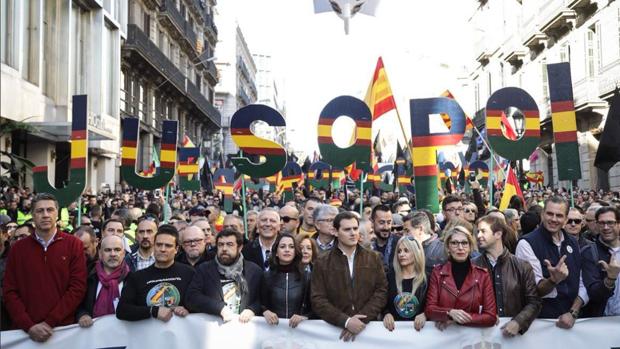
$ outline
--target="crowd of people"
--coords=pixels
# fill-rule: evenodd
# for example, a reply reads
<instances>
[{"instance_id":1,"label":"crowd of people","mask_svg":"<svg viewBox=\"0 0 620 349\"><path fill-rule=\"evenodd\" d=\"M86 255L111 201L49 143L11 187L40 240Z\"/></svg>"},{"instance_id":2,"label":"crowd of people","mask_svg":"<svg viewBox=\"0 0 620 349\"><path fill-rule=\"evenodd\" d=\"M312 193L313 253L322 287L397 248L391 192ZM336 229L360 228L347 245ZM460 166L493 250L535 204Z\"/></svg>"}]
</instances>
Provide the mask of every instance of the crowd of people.
<instances>
[{"instance_id":1,"label":"crowd of people","mask_svg":"<svg viewBox=\"0 0 620 349\"><path fill-rule=\"evenodd\" d=\"M82 203L61 208L53 194L32 192L27 188L3 188L0 199L0 285L2 292L2 329L23 329L34 341L45 342L53 335L55 327L77 323L87 329L98 317L113 314L119 319L129 321L152 319L164 321L194 313L212 314L227 321L247 322L259 315L271 326L285 320L292 329L307 319L321 319L342 329L340 338L345 341L354 340L370 321L381 321L388 332L405 325L422 332L428 320L441 330L451 326L496 327L499 317L511 318L501 328L504 337L524 335L535 318L556 319L557 327L571 329L579 317L620 316L620 212L617 192L575 191L572 199L566 190L528 189L524 201L514 197L508 209L497 210L498 196L491 197L473 180L470 193L441 194L441 213L416 208L413 196L391 192L374 193L354 191L296 190L289 201L277 193L249 192L244 206L237 192L232 212L224 213L222 193L141 191L129 189L82 195Z\"/></svg>"}]
</instances>

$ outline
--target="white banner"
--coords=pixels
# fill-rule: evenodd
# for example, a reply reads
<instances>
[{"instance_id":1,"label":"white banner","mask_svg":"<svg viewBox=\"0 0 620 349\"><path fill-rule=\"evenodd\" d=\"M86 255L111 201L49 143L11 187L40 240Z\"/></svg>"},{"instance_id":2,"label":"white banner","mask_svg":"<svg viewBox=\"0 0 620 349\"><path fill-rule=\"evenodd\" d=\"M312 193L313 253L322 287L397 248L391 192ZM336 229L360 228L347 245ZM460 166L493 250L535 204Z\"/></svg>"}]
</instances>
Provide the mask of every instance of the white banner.
<instances>
[{"instance_id":1,"label":"white banner","mask_svg":"<svg viewBox=\"0 0 620 349\"><path fill-rule=\"evenodd\" d=\"M297 329L289 329L287 320L281 320L278 326L267 325L262 317L257 317L247 324L240 324L236 320L224 325L213 316L194 314L184 318L174 317L167 323L152 319L132 323L118 320L112 315L97 319L91 328L83 329L75 325L55 329L53 336L44 344L35 343L22 331L7 331L1 333L1 348L6 349L22 349L40 348L61 349L176 349L205 349L209 348L226 349L272 349L289 348L293 349L382 348L414 348L469 349L484 348L501 349L520 348L603 349L620 348L620 317L580 319L571 330L558 329L553 320L536 320L525 335L509 339L502 337L500 326L509 319L501 319L500 325L485 329L451 326L443 332L438 331L432 322L428 322L421 332L414 331L412 322L401 322L396 324L396 328L392 333L385 330L381 322L371 322L352 344L339 341L340 329L319 320L301 322Z\"/></svg>"}]
</instances>

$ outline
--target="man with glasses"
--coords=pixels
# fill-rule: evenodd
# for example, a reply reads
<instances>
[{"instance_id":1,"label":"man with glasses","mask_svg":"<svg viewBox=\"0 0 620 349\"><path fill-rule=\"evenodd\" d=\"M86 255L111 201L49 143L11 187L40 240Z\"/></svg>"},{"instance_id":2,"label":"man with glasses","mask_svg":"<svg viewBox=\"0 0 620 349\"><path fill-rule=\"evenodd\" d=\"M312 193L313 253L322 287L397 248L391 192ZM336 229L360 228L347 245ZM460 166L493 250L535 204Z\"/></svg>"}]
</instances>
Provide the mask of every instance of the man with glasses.
<instances>
[{"instance_id":1,"label":"man with glasses","mask_svg":"<svg viewBox=\"0 0 620 349\"><path fill-rule=\"evenodd\" d=\"M440 224L440 228L443 230L447 224L449 222L454 219L459 218L463 215L463 204L460 198L456 196L452 195L447 195L442 202L442 212L444 219Z\"/></svg>"},{"instance_id":2,"label":"man with glasses","mask_svg":"<svg viewBox=\"0 0 620 349\"><path fill-rule=\"evenodd\" d=\"M617 278L620 273L620 211L612 207L602 207L596 211L595 217L598 226L599 236L596 242L588 245L582 250L583 264L583 279L589 295L590 301L583 311L585 316L595 317L600 316L620 316L620 283Z\"/></svg>"},{"instance_id":3,"label":"man with glasses","mask_svg":"<svg viewBox=\"0 0 620 349\"><path fill-rule=\"evenodd\" d=\"M565 231L576 239L577 239L580 250L584 248L587 244L592 243L583 237L582 231L585 225L584 216L581 209L574 207L569 208L568 218L564 228Z\"/></svg>"},{"instance_id":4,"label":"man with glasses","mask_svg":"<svg viewBox=\"0 0 620 349\"><path fill-rule=\"evenodd\" d=\"M154 249L155 262L150 266L134 273L130 273L126 279L116 313L118 319L130 321L137 321L152 318L165 322L169 321L173 315L183 317L189 313L184 304L187 289L194 274L194 269L185 264L175 262L175 256L178 250L178 233L172 225L164 224L158 229L154 238Z\"/></svg>"},{"instance_id":5,"label":"man with glasses","mask_svg":"<svg viewBox=\"0 0 620 349\"><path fill-rule=\"evenodd\" d=\"M155 218L148 216L144 216L139 219L137 228L136 229L136 242L138 246L138 250L126 256L126 262L129 266L132 272L138 271L147 268L155 263L154 248L154 237L158 230L158 223Z\"/></svg>"},{"instance_id":6,"label":"man with glasses","mask_svg":"<svg viewBox=\"0 0 620 349\"><path fill-rule=\"evenodd\" d=\"M286 204L282 207L279 212L281 223L280 222L281 227L280 231L283 233L288 233L296 236L299 223L299 212L295 206Z\"/></svg>"},{"instance_id":7,"label":"man with glasses","mask_svg":"<svg viewBox=\"0 0 620 349\"><path fill-rule=\"evenodd\" d=\"M182 251L177 256L176 260L181 263L189 265L195 268L199 265L209 260L206 250L206 241L204 232L198 226L189 226L182 230L179 235Z\"/></svg>"},{"instance_id":8,"label":"man with glasses","mask_svg":"<svg viewBox=\"0 0 620 349\"><path fill-rule=\"evenodd\" d=\"M258 220L258 237L253 241L244 247L242 252L245 259L256 264L266 271L269 270L269 258L273 250L273 245L278 235L280 228L280 218L277 210L270 207L266 207L259 213Z\"/></svg>"},{"instance_id":9,"label":"man with glasses","mask_svg":"<svg viewBox=\"0 0 620 349\"><path fill-rule=\"evenodd\" d=\"M333 206L325 204L320 204L314 208L312 216L313 216L313 220L317 233L314 237L316 240L319 253L320 255L334 248L336 241L336 233L333 224L334 219L338 213L338 209Z\"/></svg>"},{"instance_id":10,"label":"man with glasses","mask_svg":"<svg viewBox=\"0 0 620 349\"><path fill-rule=\"evenodd\" d=\"M474 225L478 214L478 210L476 205L472 202L467 202L463 204L463 218L467 221L473 225Z\"/></svg>"},{"instance_id":11,"label":"man with glasses","mask_svg":"<svg viewBox=\"0 0 620 349\"><path fill-rule=\"evenodd\" d=\"M579 315L581 307L588 302L588 295L583 283L581 272L582 261L577 241L562 229L566 223L569 210L569 205L566 199L560 196L552 196L544 202L541 226L530 233L523 236L517 246L516 253L517 257L530 263L534 272L538 293L542 297L543 303L539 318L556 318L558 327L568 329L572 328Z\"/></svg>"},{"instance_id":12,"label":"man with glasses","mask_svg":"<svg viewBox=\"0 0 620 349\"><path fill-rule=\"evenodd\" d=\"M392 233L392 222L393 224L392 215L390 209L387 205L381 204L374 207L371 214L371 220L373 223L373 229L375 233L376 239L372 246L374 251L380 252L382 259L385 271L387 271L391 268L393 268L393 257L395 252L397 241L398 240Z\"/></svg>"}]
</instances>

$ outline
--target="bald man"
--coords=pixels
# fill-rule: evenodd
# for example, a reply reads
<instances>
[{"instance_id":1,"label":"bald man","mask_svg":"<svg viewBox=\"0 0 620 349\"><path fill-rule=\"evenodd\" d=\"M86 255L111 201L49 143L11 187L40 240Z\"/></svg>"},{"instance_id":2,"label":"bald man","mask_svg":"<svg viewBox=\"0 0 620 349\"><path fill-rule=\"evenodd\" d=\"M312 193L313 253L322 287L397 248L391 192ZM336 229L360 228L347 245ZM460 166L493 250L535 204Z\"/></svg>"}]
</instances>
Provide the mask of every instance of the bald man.
<instances>
[{"instance_id":1,"label":"bald man","mask_svg":"<svg viewBox=\"0 0 620 349\"><path fill-rule=\"evenodd\" d=\"M299 226L299 212L295 206L285 205L279 210L280 220L280 229L281 233L289 233L295 235L297 234L297 230Z\"/></svg>"},{"instance_id":2,"label":"bald man","mask_svg":"<svg viewBox=\"0 0 620 349\"><path fill-rule=\"evenodd\" d=\"M93 323L93 318L115 313L116 308L126 276L129 272L129 266L124 262L125 252L123 238L116 235L106 235L101 241L101 245L99 251L99 258L93 272L88 276L86 296L78 308L76 314L76 318L80 327L90 327ZM103 275L108 279L106 283L101 283L100 279ZM109 287L115 284L115 288Z\"/></svg>"}]
</instances>

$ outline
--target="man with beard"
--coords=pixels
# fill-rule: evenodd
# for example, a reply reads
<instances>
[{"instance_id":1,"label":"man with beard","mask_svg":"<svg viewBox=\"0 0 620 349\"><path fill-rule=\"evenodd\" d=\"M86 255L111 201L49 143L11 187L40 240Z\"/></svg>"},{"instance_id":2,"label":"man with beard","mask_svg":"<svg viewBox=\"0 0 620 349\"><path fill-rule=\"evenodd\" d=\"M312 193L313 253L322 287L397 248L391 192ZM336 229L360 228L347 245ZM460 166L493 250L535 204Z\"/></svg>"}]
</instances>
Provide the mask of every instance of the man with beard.
<instances>
[{"instance_id":1,"label":"man with beard","mask_svg":"<svg viewBox=\"0 0 620 349\"><path fill-rule=\"evenodd\" d=\"M221 316L225 323L237 316L241 323L246 323L256 314L260 312L261 308L259 296L260 287L263 276L263 270L255 264L246 260L241 252L243 247L243 238L242 234L232 229L224 229L216 236L216 245L217 253L216 258L199 266L188 290L187 297L187 304L190 311L194 313L203 313Z\"/></svg>"},{"instance_id":2,"label":"man with beard","mask_svg":"<svg viewBox=\"0 0 620 349\"><path fill-rule=\"evenodd\" d=\"M586 239L595 242L598 238L598 228L596 222L595 215L597 210L602 207L599 203L592 203L587 209L585 215L586 231L581 235Z\"/></svg>"},{"instance_id":3,"label":"man with beard","mask_svg":"<svg viewBox=\"0 0 620 349\"><path fill-rule=\"evenodd\" d=\"M395 251L396 244L398 239L392 235L392 214L390 208L386 205L381 204L374 207L372 211L371 218L373 225L373 229L375 233L376 239L372 246L372 250L379 252L381 255L385 271L386 271L393 267L392 263Z\"/></svg>"},{"instance_id":4,"label":"man with beard","mask_svg":"<svg viewBox=\"0 0 620 349\"><path fill-rule=\"evenodd\" d=\"M129 274L124 285L116 314L118 319L130 321L137 321L150 318L155 318L164 322L168 322L173 315L183 317L189 313L184 306L186 292L194 274L194 269L187 265L175 262L174 258L178 250L178 233L172 225L164 224L158 230L154 239L154 254L155 260L154 264L142 270Z\"/></svg>"},{"instance_id":5,"label":"man with beard","mask_svg":"<svg viewBox=\"0 0 620 349\"><path fill-rule=\"evenodd\" d=\"M157 231L158 222L155 218L148 217L139 220L136 230L136 242L138 245L138 250L131 254L127 255L126 261L132 272L144 269L155 263L154 250L154 237Z\"/></svg>"},{"instance_id":6,"label":"man with beard","mask_svg":"<svg viewBox=\"0 0 620 349\"><path fill-rule=\"evenodd\" d=\"M99 259L96 263L94 268L90 273L87 280L87 290L86 295L82 303L78 309L76 315L80 327L88 327L92 326L94 318L115 313L125 278L129 272L129 268L124 261L125 253L122 238L115 235L110 235L103 238L99 251Z\"/></svg>"},{"instance_id":7,"label":"man with beard","mask_svg":"<svg viewBox=\"0 0 620 349\"><path fill-rule=\"evenodd\" d=\"M177 257L176 260L181 263L189 265L195 268L209 259L206 252L206 242L205 235L199 227L195 226L189 226L181 231L180 236L180 241L182 248L182 250Z\"/></svg>"},{"instance_id":8,"label":"man with beard","mask_svg":"<svg viewBox=\"0 0 620 349\"><path fill-rule=\"evenodd\" d=\"M243 248L243 254L245 259L258 265L264 270L269 270L269 258L273 250L273 244L279 233L280 227L280 218L277 210L270 207L266 207L259 213L258 220L258 235L256 239Z\"/></svg>"},{"instance_id":9,"label":"man with beard","mask_svg":"<svg viewBox=\"0 0 620 349\"><path fill-rule=\"evenodd\" d=\"M337 247L332 249L319 258L315 264L312 274L311 301L313 310L320 318L333 325L343 328L340 337L345 341L354 340L356 335L363 331L368 321L375 320L386 304L388 286L381 259L379 255L359 245L359 220L352 212L346 211L338 214L334 219L333 224L337 232Z\"/></svg>"},{"instance_id":10,"label":"man with beard","mask_svg":"<svg viewBox=\"0 0 620 349\"><path fill-rule=\"evenodd\" d=\"M3 284L3 299L13 325L27 332L31 339L38 342L46 342L53 334L53 327L68 325L75 322L75 312L83 298L86 290L86 265L82 242L77 238L58 230L56 225L58 218L59 207L56 198L52 194L42 193L36 196L32 205L32 211L35 228L34 234L15 243L12 247L8 257Z\"/></svg>"},{"instance_id":11,"label":"man with beard","mask_svg":"<svg viewBox=\"0 0 620 349\"><path fill-rule=\"evenodd\" d=\"M558 327L568 329L572 328L578 316L582 305L588 303L588 295L581 276L581 269L582 261L577 241L562 229L568 219L569 205L565 198L558 196L553 196L544 201L541 226L523 237L518 243L515 256L530 263L534 272L538 294L543 299L543 304L539 318L556 318Z\"/></svg>"}]
</instances>

